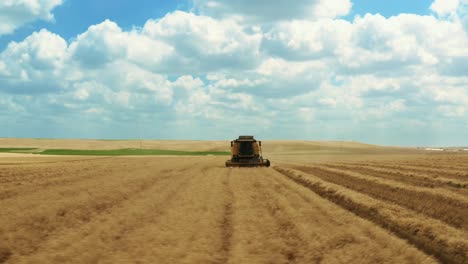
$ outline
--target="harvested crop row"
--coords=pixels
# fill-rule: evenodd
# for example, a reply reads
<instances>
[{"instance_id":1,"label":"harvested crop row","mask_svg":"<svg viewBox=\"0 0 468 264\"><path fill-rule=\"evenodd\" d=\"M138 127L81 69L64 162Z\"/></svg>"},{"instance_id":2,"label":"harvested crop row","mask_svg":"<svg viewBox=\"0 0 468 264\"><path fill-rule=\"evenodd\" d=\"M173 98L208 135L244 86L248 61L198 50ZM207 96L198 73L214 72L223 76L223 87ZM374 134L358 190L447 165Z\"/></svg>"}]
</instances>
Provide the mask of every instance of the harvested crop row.
<instances>
[{"instance_id":1,"label":"harvested crop row","mask_svg":"<svg viewBox=\"0 0 468 264\"><path fill-rule=\"evenodd\" d=\"M445 178L450 178L456 180L468 180L468 172L465 170L460 169L460 170L437 169L421 167L412 165L393 164L375 163L355 163L354 165L372 166L380 168L384 168L404 172L408 172L425 174L431 176L437 177L441 176Z\"/></svg>"},{"instance_id":2,"label":"harvested crop row","mask_svg":"<svg viewBox=\"0 0 468 264\"><path fill-rule=\"evenodd\" d=\"M435 161L425 160L404 161L392 162L384 162L385 164L390 165L407 165L416 167L420 167L425 169L429 168L434 169L443 169L459 171L467 171L468 169L468 159L464 160L466 161L460 162L455 162L451 160L433 160ZM370 164L372 164L378 165L382 163L380 162L375 162Z\"/></svg>"},{"instance_id":3,"label":"harvested crop row","mask_svg":"<svg viewBox=\"0 0 468 264\"><path fill-rule=\"evenodd\" d=\"M340 185L325 181L315 175L292 169L287 169L275 167L276 170L295 182L309 189L319 195L362 217L371 221L394 233L400 237L406 239L419 248L429 254L435 256L444 263L466 263L468 260L468 236L466 232L462 230L456 229L434 219L431 219L400 206L372 198L361 193L351 190Z\"/></svg>"},{"instance_id":4,"label":"harvested crop row","mask_svg":"<svg viewBox=\"0 0 468 264\"><path fill-rule=\"evenodd\" d=\"M449 193L439 193L433 190L409 186L393 181L378 179L361 174L318 166L293 166L291 167L316 176L326 181L341 185L346 187L371 196L375 198L395 203L443 221L455 227L468 230L468 223L464 220L468 218L468 202L466 202L466 197Z\"/></svg>"},{"instance_id":5,"label":"harvested crop row","mask_svg":"<svg viewBox=\"0 0 468 264\"><path fill-rule=\"evenodd\" d=\"M229 263L340 263L376 263L384 260L396 263L432 263L434 260L408 244L371 223L358 218L354 215L315 194L306 188L291 181L280 174L269 169L232 169L230 184L234 195L231 245Z\"/></svg>"},{"instance_id":6,"label":"harvested crop row","mask_svg":"<svg viewBox=\"0 0 468 264\"><path fill-rule=\"evenodd\" d=\"M403 159L393 161L394 164L395 163L421 163L435 165L459 165L467 167L468 156L468 152L461 154L446 153L442 154L437 154L421 155L416 159L411 160Z\"/></svg>"},{"instance_id":7,"label":"harvested crop row","mask_svg":"<svg viewBox=\"0 0 468 264\"><path fill-rule=\"evenodd\" d=\"M359 173L380 178L398 181L403 183L407 183L416 186L431 188L442 188L449 191L465 194L468 194L468 181L459 181L451 179L440 177L429 177L429 176L417 173L408 173L387 169L383 169L378 167L357 165L341 165L327 164L323 166L337 169L350 171Z\"/></svg>"}]
</instances>

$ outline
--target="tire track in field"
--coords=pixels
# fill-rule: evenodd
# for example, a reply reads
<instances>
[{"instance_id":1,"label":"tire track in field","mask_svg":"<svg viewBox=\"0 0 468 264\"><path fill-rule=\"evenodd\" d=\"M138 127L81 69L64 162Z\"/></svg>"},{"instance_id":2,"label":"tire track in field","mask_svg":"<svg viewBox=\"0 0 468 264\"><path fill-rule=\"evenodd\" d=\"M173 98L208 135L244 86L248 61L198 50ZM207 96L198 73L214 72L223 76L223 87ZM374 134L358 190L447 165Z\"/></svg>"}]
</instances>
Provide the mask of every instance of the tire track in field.
<instances>
[{"instance_id":1,"label":"tire track in field","mask_svg":"<svg viewBox=\"0 0 468 264\"><path fill-rule=\"evenodd\" d=\"M198 175L195 172L197 178L194 183L192 192L198 193L197 198L192 201L192 205L185 209L179 209L184 204L173 208L173 211L184 210L192 213L196 210L196 217L191 223L191 227L187 228L190 235L186 238L181 238L179 244L179 249L184 252L183 256L178 260L181 263L211 263L215 264L228 263L230 260L233 230L234 200L234 195L231 186L231 170L227 170L223 167L213 166L204 166ZM210 238L210 243L206 240ZM194 173L192 169L190 173Z\"/></svg>"},{"instance_id":2,"label":"tire track in field","mask_svg":"<svg viewBox=\"0 0 468 264\"><path fill-rule=\"evenodd\" d=\"M282 237L285 237L285 244L287 248L281 252L286 257L287 263L320 263L324 258L323 254L333 246L328 243L323 243L322 250L317 251L313 254L307 254L305 246L308 244L308 234L298 226L294 215L297 211L293 203L307 203L312 202L303 196L303 194L293 189L285 183L281 181L274 175L270 174L268 186L265 185L265 190L268 190L268 199L273 202L268 208L272 216L279 216L277 221L282 231ZM294 201L290 198L294 196Z\"/></svg>"},{"instance_id":3,"label":"tire track in field","mask_svg":"<svg viewBox=\"0 0 468 264\"><path fill-rule=\"evenodd\" d=\"M464 220L468 219L468 204L460 200L453 199L442 194L438 194L402 188L401 186L393 186L390 184L379 183L369 179L358 178L346 172L328 169L321 167L290 166L290 167L318 177L326 181L334 183L357 191L378 199L389 201L406 207L426 215L440 220L457 228L468 230L468 222Z\"/></svg>"},{"instance_id":4,"label":"tire track in field","mask_svg":"<svg viewBox=\"0 0 468 264\"><path fill-rule=\"evenodd\" d=\"M10 258L13 253L8 248L0 247L0 263L6 263Z\"/></svg>"},{"instance_id":5,"label":"tire track in field","mask_svg":"<svg viewBox=\"0 0 468 264\"><path fill-rule=\"evenodd\" d=\"M295 225L292 218L288 216L280 206L276 197L271 191L265 184L259 182L258 187L260 194L264 200L264 204L271 218L274 219L277 229L276 229L278 237L283 241L285 247L280 251L284 258L288 263L292 263L296 262L301 255L299 252L301 245L305 243L305 240Z\"/></svg>"},{"instance_id":6,"label":"tire track in field","mask_svg":"<svg viewBox=\"0 0 468 264\"><path fill-rule=\"evenodd\" d=\"M291 263L299 255L296 251L301 249L299 240L301 236L294 227L293 219L289 219L276 202L274 195L269 189L269 182L262 173L268 172L268 169L265 170L257 168L232 168L231 181L235 199L234 207L235 213L233 216L233 233L231 245L231 258L228 263L245 263L249 261L253 263Z\"/></svg>"},{"instance_id":7,"label":"tire track in field","mask_svg":"<svg viewBox=\"0 0 468 264\"><path fill-rule=\"evenodd\" d=\"M229 169L223 183L225 191L227 194L226 200L224 205L224 209L222 221L222 242L221 251L222 259L218 262L221 264L226 263L230 260L231 242L233 232L232 219L234 212L233 205L234 195L230 185L232 171L233 170Z\"/></svg>"},{"instance_id":8,"label":"tire track in field","mask_svg":"<svg viewBox=\"0 0 468 264\"><path fill-rule=\"evenodd\" d=\"M390 231L399 237L405 239L427 254L437 257L442 263L466 263L468 260L468 235L463 231L454 229L448 226L442 225L437 221L432 220L413 213L403 208L370 198L363 194L347 189L342 186L333 183L329 183L313 175L308 174L304 175L302 171L298 171L279 167L274 167L274 169L296 183L305 187L324 198L361 217L367 219L384 228Z\"/></svg>"}]
</instances>

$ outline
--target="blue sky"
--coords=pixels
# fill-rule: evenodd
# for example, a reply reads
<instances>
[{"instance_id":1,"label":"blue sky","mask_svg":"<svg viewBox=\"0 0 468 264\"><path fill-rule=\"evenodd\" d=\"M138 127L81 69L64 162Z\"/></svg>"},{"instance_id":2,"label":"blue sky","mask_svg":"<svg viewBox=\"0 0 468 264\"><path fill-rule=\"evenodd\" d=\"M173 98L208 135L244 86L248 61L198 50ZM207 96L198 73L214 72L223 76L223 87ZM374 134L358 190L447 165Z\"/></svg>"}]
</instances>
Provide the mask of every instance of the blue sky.
<instances>
[{"instance_id":1,"label":"blue sky","mask_svg":"<svg viewBox=\"0 0 468 264\"><path fill-rule=\"evenodd\" d=\"M202 139L229 139L241 134L253 134L262 139L351 140L388 145L468 145L468 31L467 0L382 1L360 0L298 0L293 3L238 0L133 1L49 0L22 1L0 2L0 124L0 137L93 138Z\"/></svg>"},{"instance_id":2,"label":"blue sky","mask_svg":"<svg viewBox=\"0 0 468 264\"><path fill-rule=\"evenodd\" d=\"M430 7L433 1L431 0L419 0L397 1L386 1L364 0L356 0L352 2L353 6L349 15L348 18L352 19L356 15L364 15L368 13L375 14L380 14L386 17L394 16L398 15L402 13L407 13L423 15L427 15L431 14Z\"/></svg>"}]
</instances>

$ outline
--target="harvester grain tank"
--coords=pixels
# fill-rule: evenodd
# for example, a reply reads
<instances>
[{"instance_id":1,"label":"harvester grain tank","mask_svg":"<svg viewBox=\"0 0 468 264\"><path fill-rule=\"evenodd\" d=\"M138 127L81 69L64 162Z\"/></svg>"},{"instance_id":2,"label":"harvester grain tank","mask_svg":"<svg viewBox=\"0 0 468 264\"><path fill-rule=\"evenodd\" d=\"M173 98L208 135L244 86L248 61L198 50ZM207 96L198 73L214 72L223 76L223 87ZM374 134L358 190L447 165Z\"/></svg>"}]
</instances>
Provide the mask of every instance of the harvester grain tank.
<instances>
[{"instance_id":1,"label":"harvester grain tank","mask_svg":"<svg viewBox=\"0 0 468 264\"><path fill-rule=\"evenodd\" d=\"M262 158L261 141L255 140L253 136L239 136L239 138L231 142L231 159L225 162L226 167L270 167L270 160Z\"/></svg>"}]
</instances>

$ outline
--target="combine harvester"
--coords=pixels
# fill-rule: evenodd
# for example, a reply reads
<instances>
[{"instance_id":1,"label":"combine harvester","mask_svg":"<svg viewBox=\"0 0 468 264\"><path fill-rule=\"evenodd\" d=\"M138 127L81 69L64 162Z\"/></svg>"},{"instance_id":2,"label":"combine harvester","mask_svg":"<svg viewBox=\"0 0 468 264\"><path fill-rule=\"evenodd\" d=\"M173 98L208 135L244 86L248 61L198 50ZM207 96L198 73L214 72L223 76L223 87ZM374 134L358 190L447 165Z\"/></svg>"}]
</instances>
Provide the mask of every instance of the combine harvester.
<instances>
[{"instance_id":1,"label":"combine harvester","mask_svg":"<svg viewBox=\"0 0 468 264\"><path fill-rule=\"evenodd\" d=\"M253 136L239 136L239 138L231 142L231 159L225 162L226 167L270 167L270 161L267 159L263 159L262 154L261 145L261 141L255 140Z\"/></svg>"}]
</instances>

